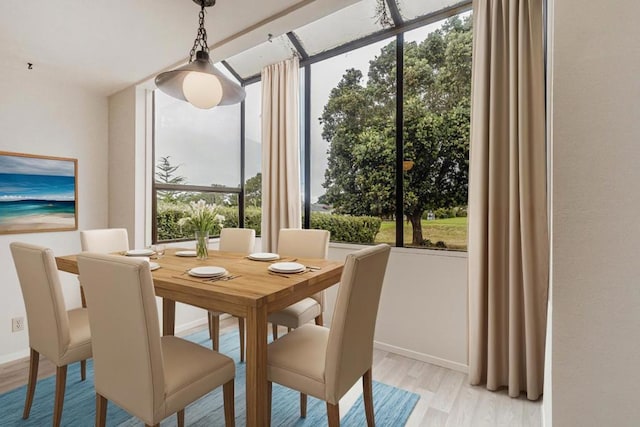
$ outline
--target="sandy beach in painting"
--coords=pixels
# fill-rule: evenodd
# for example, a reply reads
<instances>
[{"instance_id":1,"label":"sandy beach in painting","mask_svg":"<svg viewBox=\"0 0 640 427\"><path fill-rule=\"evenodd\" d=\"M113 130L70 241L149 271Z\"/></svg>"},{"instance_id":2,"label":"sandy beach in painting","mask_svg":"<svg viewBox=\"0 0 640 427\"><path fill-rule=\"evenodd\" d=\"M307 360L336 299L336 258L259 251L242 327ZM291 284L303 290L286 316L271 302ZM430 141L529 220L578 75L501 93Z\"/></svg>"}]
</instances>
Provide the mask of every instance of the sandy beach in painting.
<instances>
[{"instance_id":1,"label":"sandy beach in painting","mask_svg":"<svg viewBox=\"0 0 640 427\"><path fill-rule=\"evenodd\" d=\"M31 230L60 229L71 229L75 227L75 218L74 214L63 214L33 215L26 215L21 217L0 219L0 232L17 232Z\"/></svg>"}]
</instances>

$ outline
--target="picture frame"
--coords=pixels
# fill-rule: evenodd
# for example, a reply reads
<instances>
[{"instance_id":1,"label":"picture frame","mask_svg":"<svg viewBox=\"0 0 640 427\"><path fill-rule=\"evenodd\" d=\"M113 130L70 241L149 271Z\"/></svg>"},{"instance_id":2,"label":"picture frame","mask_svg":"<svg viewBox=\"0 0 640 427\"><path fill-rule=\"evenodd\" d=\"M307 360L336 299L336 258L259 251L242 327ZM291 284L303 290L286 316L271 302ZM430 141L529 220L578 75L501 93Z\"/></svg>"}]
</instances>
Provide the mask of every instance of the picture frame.
<instances>
[{"instance_id":1,"label":"picture frame","mask_svg":"<svg viewBox=\"0 0 640 427\"><path fill-rule=\"evenodd\" d=\"M77 159L0 151L0 234L70 231L78 229Z\"/></svg>"}]
</instances>

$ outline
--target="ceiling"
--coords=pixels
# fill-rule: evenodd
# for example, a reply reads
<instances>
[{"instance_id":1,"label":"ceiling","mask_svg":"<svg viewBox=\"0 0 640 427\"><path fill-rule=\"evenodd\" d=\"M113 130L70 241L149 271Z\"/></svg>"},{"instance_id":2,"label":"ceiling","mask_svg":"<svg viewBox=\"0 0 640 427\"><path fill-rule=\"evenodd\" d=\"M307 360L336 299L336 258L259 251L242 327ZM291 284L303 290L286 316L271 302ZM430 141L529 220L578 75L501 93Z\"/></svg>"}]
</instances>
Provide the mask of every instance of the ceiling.
<instances>
[{"instance_id":1,"label":"ceiling","mask_svg":"<svg viewBox=\"0 0 640 427\"><path fill-rule=\"evenodd\" d=\"M27 69L27 62L34 63L32 72L45 73L55 79L72 82L105 95L109 95L129 86L149 79L159 72L185 62L196 35L199 7L191 0L117 0L97 1L75 0L3 0L0 4L0 56L4 66ZM217 5L207 9L206 27L214 61L224 59L264 42L270 33L277 36L354 3L357 0L217 0Z\"/></svg>"}]
</instances>

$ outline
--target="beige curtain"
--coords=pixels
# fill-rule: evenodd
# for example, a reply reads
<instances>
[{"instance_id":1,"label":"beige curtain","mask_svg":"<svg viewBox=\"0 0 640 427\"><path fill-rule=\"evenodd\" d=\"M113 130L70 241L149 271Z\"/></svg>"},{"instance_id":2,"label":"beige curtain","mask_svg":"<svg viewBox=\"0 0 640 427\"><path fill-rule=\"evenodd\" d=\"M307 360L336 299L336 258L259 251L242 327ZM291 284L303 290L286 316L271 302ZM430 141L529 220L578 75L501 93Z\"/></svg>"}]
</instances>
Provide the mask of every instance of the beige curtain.
<instances>
[{"instance_id":1,"label":"beige curtain","mask_svg":"<svg viewBox=\"0 0 640 427\"><path fill-rule=\"evenodd\" d=\"M261 72L262 82L262 218L261 235L263 250L276 252L279 228L301 228L300 154L299 149L299 62L297 57L288 60L265 67Z\"/></svg>"},{"instance_id":2,"label":"beige curtain","mask_svg":"<svg viewBox=\"0 0 640 427\"><path fill-rule=\"evenodd\" d=\"M544 81L542 0L474 0L474 30L469 202L469 381L475 385L486 383L487 389L494 390L507 386L509 395L514 397L525 391L529 399L538 399L543 389L544 349L545 341L549 243L547 231Z\"/></svg>"}]
</instances>

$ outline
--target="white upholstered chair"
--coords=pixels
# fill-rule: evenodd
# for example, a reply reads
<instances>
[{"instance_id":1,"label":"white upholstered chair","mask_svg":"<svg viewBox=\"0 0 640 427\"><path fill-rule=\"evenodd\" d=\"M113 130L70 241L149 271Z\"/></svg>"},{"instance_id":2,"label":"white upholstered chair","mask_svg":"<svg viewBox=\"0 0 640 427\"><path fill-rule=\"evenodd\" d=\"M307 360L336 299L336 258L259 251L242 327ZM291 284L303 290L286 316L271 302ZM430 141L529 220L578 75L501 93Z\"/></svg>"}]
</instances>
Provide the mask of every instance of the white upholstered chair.
<instances>
[{"instance_id":1,"label":"white upholstered chair","mask_svg":"<svg viewBox=\"0 0 640 427\"><path fill-rule=\"evenodd\" d=\"M347 256L342 276L330 329L314 325L304 325L269 345L267 373L269 384L269 409L271 405L271 391L273 381L300 392L301 417L306 417L306 400L309 395L326 401L329 427L339 426L339 400L359 378L363 378L363 394L367 423L370 427L374 425L372 386L372 376L373 340L380 295L390 249L388 245L383 244L360 250Z\"/></svg>"},{"instance_id":2,"label":"white upholstered chair","mask_svg":"<svg viewBox=\"0 0 640 427\"><path fill-rule=\"evenodd\" d=\"M194 343L172 336L161 337L155 295L148 261L117 256L86 252L78 255L79 272L87 297L90 325L92 330L96 397L96 426L105 426L107 401L112 401L150 426L159 426L160 421L177 411L179 427L184 425L184 407L223 384L226 426L234 426L234 386L235 366L232 359Z\"/></svg>"},{"instance_id":3,"label":"white upholstered chair","mask_svg":"<svg viewBox=\"0 0 640 427\"><path fill-rule=\"evenodd\" d=\"M243 228L222 228L219 240L219 250L222 251L239 253L247 255L253 252L255 244L255 230ZM219 351L219 316L225 313L213 311L209 311L208 316L209 332L212 343L213 349ZM238 318L240 346L240 360L244 362L245 344L245 325L244 318Z\"/></svg>"},{"instance_id":4,"label":"white upholstered chair","mask_svg":"<svg viewBox=\"0 0 640 427\"><path fill-rule=\"evenodd\" d=\"M80 231L81 249L83 251L102 253L124 252L129 250L129 242L127 229L121 228L109 228L107 229L96 229ZM82 306L86 308L86 300L81 283L81 294Z\"/></svg>"},{"instance_id":5,"label":"white upholstered chair","mask_svg":"<svg viewBox=\"0 0 640 427\"><path fill-rule=\"evenodd\" d=\"M40 246L14 242L10 244L11 251L21 287L27 315L30 352L30 362L28 382L23 418L28 419L36 386L40 353L56 365L56 384L53 425L59 427L63 408L67 369L67 365L81 360L81 380L86 378L86 360L92 356L91 337L86 309L80 308L67 311L61 288L55 259L51 250Z\"/></svg>"},{"instance_id":6,"label":"white upholstered chair","mask_svg":"<svg viewBox=\"0 0 640 427\"><path fill-rule=\"evenodd\" d=\"M255 230L244 228L222 228L220 233L219 246L219 251L233 252L245 254L249 254L254 251L255 241Z\"/></svg>"},{"instance_id":7,"label":"white upholstered chair","mask_svg":"<svg viewBox=\"0 0 640 427\"><path fill-rule=\"evenodd\" d=\"M309 229L280 229L278 243L278 254L282 257L292 257L326 259L328 255L328 248L330 237L330 232L325 230ZM323 325L324 292L319 292L310 298L306 298L279 311L269 315L268 320L272 325L273 340L278 338L277 324L285 326L290 330L298 327L315 319L317 325Z\"/></svg>"},{"instance_id":8,"label":"white upholstered chair","mask_svg":"<svg viewBox=\"0 0 640 427\"><path fill-rule=\"evenodd\" d=\"M123 228L113 228L111 229L97 229L80 231L81 247L82 251L85 251L101 253L107 253L120 252L129 250L129 243L127 230Z\"/></svg>"}]
</instances>

